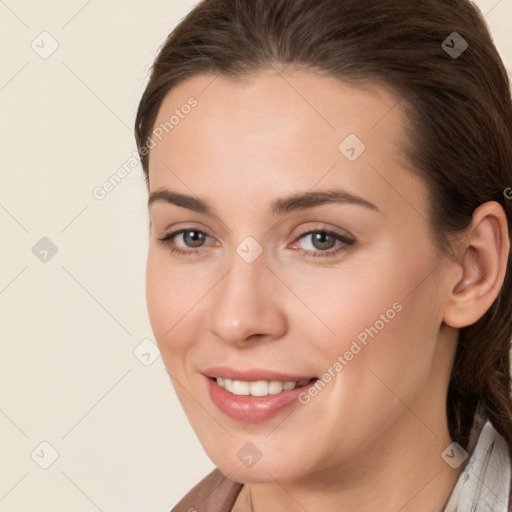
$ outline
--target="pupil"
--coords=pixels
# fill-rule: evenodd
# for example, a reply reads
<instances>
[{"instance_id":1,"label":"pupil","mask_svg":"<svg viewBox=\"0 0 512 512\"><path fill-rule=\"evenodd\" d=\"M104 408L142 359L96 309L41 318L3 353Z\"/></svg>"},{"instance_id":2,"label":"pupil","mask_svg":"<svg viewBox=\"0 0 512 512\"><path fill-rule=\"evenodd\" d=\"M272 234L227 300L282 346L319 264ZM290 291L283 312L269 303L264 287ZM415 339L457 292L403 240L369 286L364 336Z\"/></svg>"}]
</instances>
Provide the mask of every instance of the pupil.
<instances>
[{"instance_id":1,"label":"pupil","mask_svg":"<svg viewBox=\"0 0 512 512\"><path fill-rule=\"evenodd\" d=\"M333 247L336 240L330 235L326 233L320 232L316 232L313 237L313 245L318 249L329 249Z\"/></svg>"},{"instance_id":2,"label":"pupil","mask_svg":"<svg viewBox=\"0 0 512 512\"><path fill-rule=\"evenodd\" d=\"M197 231L188 231L184 233L184 239L186 244L193 247L197 247L201 246L204 240L204 238L203 234Z\"/></svg>"}]
</instances>

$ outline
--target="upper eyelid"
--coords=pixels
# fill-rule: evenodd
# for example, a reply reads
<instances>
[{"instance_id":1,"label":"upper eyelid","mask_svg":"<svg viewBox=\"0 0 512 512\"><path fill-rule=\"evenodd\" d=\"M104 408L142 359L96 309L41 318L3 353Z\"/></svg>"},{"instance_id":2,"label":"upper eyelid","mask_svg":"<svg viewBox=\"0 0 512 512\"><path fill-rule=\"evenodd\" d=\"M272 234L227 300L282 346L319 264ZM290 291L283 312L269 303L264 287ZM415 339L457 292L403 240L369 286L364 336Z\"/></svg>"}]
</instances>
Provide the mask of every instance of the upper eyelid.
<instances>
[{"instance_id":1,"label":"upper eyelid","mask_svg":"<svg viewBox=\"0 0 512 512\"><path fill-rule=\"evenodd\" d=\"M338 227L331 227L329 223L318 221L311 221L309 222L302 222L299 224L321 224L316 226L301 227L296 237L301 236L312 231L327 231L340 236L344 236L347 238L355 238L348 230ZM182 232L190 230L197 230L211 237L217 237L218 235L214 232L198 223L199 226L190 225L185 227L171 230L167 229L161 230L167 234ZM209 232L215 233L212 236ZM296 231L296 227L291 231ZM154 229L155 232L159 230ZM150 224L154 227L153 223ZM341 233L337 232L341 230Z\"/></svg>"},{"instance_id":2,"label":"upper eyelid","mask_svg":"<svg viewBox=\"0 0 512 512\"><path fill-rule=\"evenodd\" d=\"M344 238L351 239L355 239L355 237L346 230L339 228L332 228L326 225L319 227L307 227L301 228L295 238L299 238L304 235L313 233L314 232L326 232L330 234ZM341 233L338 231L342 231Z\"/></svg>"}]
</instances>

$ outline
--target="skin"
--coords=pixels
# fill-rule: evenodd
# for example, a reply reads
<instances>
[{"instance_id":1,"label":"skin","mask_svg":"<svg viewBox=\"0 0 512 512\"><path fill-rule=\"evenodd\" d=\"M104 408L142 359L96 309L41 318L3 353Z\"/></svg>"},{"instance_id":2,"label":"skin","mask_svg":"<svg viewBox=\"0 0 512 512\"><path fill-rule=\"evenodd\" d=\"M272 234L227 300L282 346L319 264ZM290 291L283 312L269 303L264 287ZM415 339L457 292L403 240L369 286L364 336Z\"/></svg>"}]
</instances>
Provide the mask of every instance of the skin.
<instances>
[{"instance_id":1,"label":"skin","mask_svg":"<svg viewBox=\"0 0 512 512\"><path fill-rule=\"evenodd\" d=\"M209 457L231 479L245 483L235 506L235 511L434 511L442 508L465 464L453 470L440 456L450 444L445 408L446 393L459 327L475 322L492 303L503 281L508 243L504 213L497 203L487 203L476 212L474 221L450 255L440 252L434 243L427 218L428 197L425 184L408 170L401 148L407 143L408 121L393 92L380 87L362 89L306 71L264 71L241 80L202 75L191 78L169 92L161 106L155 126L166 121L192 95L199 104L151 150L149 166L150 192L165 189L203 199L215 213L211 216L159 200L150 204L150 240L147 267L147 303L152 327L168 373L189 420ZM203 371L212 366L228 366L242 369L259 368L320 377L367 327L373 326L397 302L403 308L306 406L296 403L272 419L257 423L239 422L224 415L209 398ZM327 204L280 215L270 214L272 201L302 192L327 190L340 187L376 205L376 210L356 204ZM178 235L166 244L157 239L182 228L201 231L208 236L196 254L172 254L170 245L190 250L190 240ZM327 229L356 240L351 246L338 242L323 252L306 231ZM352 163L338 150L338 144L351 132L366 144L366 150ZM253 263L246 263L235 250L247 236L252 236L264 250ZM249 441L263 454L254 467L246 468L236 454ZM340 247L344 248L331 258L324 254Z\"/></svg>"}]
</instances>

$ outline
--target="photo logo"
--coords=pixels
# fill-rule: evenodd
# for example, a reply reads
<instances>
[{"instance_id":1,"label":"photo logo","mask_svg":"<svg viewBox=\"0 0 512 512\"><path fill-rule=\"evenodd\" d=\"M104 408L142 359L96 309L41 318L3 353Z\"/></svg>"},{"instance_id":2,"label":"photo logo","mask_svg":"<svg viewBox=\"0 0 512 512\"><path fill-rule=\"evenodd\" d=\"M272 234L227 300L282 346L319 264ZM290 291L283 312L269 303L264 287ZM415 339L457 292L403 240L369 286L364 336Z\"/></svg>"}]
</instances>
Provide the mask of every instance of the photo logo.
<instances>
[{"instance_id":1,"label":"photo logo","mask_svg":"<svg viewBox=\"0 0 512 512\"><path fill-rule=\"evenodd\" d=\"M57 247L48 237L42 237L32 248L32 252L42 263L46 263L52 259L58 251Z\"/></svg>"},{"instance_id":2,"label":"photo logo","mask_svg":"<svg viewBox=\"0 0 512 512\"><path fill-rule=\"evenodd\" d=\"M31 43L31 47L34 52L38 54L41 59L47 59L58 49L59 45L56 39L52 35L45 31L42 31Z\"/></svg>"},{"instance_id":3,"label":"photo logo","mask_svg":"<svg viewBox=\"0 0 512 512\"><path fill-rule=\"evenodd\" d=\"M247 263L251 263L255 261L263 252L263 248L261 246L252 236L248 236L237 246L236 251L239 256Z\"/></svg>"},{"instance_id":4,"label":"photo logo","mask_svg":"<svg viewBox=\"0 0 512 512\"><path fill-rule=\"evenodd\" d=\"M342 155L346 157L349 161L353 162L365 151L366 147L364 143L354 134L350 134L339 144L338 149Z\"/></svg>"},{"instance_id":5,"label":"photo logo","mask_svg":"<svg viewBox=\"0 0 512 512\"><path fill-rule=\"evenodd\" d=\"M454 469L456 469L468 458L468 454L457 442L453 442L442 452L441 456L445 462L449 465Z\"/></svg>"},{"instance_id":6,"label":"photo logo","mask_svg":"<svg viewBox=\"0 0 512 512\"><path fill-rule=\"evenodd\" d=\"M458 58L468 47L468 43L461 35L456 32L452 32L442 43L442 48L454 59Z\"/></svg>"},{"instance_id":7,"label":"photo logo","mask_svg":"<svg viewBox=\"0 0 512 512\"><path fill-rule=\"evenodd\" d=\"M155 148L159 142L163 141L163 134L168 133L172 130L198 105L198 101L194 97L190 97L185 104L181 105L181 107L174 110L174 114L170 116L169 120L157 126L152 133L152 137L148 137L146 143L140 147L138 151L134 150L130 156L104 183L93 188L92 194L95 199L101 201L121 183L140 163L140 156L145 157L148 155L150 150ZM154 136L158 141L154 141Z\"/></svg>"},{"instance_id":8,"label":"photo logo","mask_svg":"<svg viewBox=\"0 0 512 512\"><path fill-rule=\"evenodd\" d=\"M137 345L133 351L134 356L145 366L150 366L160 355L159 349L155 343L149 338L145 338L142 342Z\"/></svg>"},{"instance_id":9,"label":"photo logo","mask_svg":"<svg viewBox=\"0 0 512 512\"><path fill-rule=\"evenodd\" d=\"M31 458L43 469L47 469L58 459L59 455L57 451L49 442L43 441L31 452Z\"/></svg>"},{"instance_id":10,"label":"photo logo","mask_svg":"<svg viewBox=\"0 0 512 512\"><path fill-rule=\"evenodd\" d=\"M237 457L247 468L251 468L260 460L262 456L262 452L252 443L248 441L237 453Z\"/></svg>"}]
</instances>

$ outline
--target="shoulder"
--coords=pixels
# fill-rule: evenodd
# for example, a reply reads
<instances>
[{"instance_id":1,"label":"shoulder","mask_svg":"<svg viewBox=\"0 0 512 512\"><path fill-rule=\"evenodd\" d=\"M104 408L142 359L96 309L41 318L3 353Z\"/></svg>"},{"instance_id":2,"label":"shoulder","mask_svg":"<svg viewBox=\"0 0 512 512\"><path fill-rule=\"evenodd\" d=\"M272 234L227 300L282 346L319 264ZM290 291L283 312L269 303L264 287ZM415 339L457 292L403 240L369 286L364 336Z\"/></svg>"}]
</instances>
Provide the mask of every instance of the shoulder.
<instances>
[{"instance_id":1,"label":"shoulder","mask_svg":"<svg viewBox=\"0 0 512 512\"><path fill-rule=\"evenodd\" d=\"M216 468L205 477L189 491L170 512L230 512L244 484L230 480L217 468Z\"/></svg>"}]
</instances>

